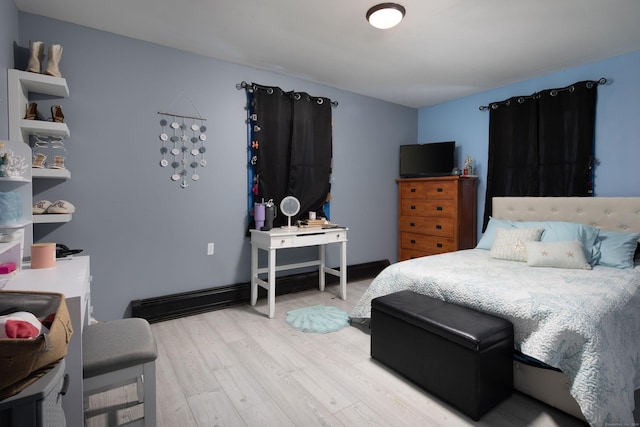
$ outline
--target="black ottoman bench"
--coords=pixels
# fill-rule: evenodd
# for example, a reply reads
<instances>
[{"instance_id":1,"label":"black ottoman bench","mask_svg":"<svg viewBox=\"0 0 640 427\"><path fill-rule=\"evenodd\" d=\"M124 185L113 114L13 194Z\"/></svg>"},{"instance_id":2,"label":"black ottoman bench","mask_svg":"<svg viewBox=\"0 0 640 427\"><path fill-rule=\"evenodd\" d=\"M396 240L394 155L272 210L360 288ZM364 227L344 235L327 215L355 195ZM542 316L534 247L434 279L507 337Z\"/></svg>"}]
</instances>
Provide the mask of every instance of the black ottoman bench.
<instances>
[{"instance_id":1,"label":"black ottoman bench","mask_svg":"<svg viewBox=\"0 0 640 427\"><path fill-rule=\"evenodd\" d=\"M465 307L436 299L410 291L401 291L389 295L373 299L371 303L371 356L461 411L474 420L478 420L491 409L511 395L513 387L513 326L509 321Z\"/></svg>"}]
</instances>

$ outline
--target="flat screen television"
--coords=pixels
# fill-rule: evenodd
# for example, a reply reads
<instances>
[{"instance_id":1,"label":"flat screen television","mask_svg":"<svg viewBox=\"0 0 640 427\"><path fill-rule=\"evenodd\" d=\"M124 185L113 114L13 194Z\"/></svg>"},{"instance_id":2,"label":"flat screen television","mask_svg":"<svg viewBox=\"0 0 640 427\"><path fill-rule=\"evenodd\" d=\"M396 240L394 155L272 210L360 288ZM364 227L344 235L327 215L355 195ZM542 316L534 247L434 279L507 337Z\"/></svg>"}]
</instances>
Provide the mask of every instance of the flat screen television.
<instances>
[{"instance_id":1,"label":"flat screen television","mask_svg":"<svg viewBox=\"0 0 640 427\"><path fill-rule=\"evenodd\" d=\"M451 175L454 167L455 141L404 145L400 145L400 177L404 178L417 177L427 177Z\"/></svg>"}]
</instances>

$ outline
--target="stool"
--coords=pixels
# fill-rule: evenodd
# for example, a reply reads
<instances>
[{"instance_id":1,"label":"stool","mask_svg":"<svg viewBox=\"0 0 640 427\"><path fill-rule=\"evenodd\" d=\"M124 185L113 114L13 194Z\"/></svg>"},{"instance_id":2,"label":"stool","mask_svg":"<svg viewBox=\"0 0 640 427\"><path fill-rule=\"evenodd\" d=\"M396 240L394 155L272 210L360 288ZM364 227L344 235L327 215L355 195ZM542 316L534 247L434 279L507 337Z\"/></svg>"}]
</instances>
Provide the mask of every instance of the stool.
<instances>
[{"instance_id":1,"label":"stool","mask_svg":"<svg viewBox=\"0 0 640 427\"><path fill-rule=\"evenodd\" d=\"M459 305L449 303L410 291L402 291L374 299L371 303L371 356L458 409L476 421L496 405L511 395L513 387L513 326L509 321Z\"/></svg>"},{"instance_id":2,"label":"stool","mask_svg":"<svg viewBox=\"0 0 640 427\"><path fill-rule=\"evenodd\" d=\"M137 388L138 402L144 404L144 417L126 425L151 426L156 426L156 386L155 363L157 356L157 347L149 324L146 320L137 318L127 318L89 325L84 328L83 335L83 382L85 405L89 396L116 388L135 383Z\"/></svg>"}]
</instances>

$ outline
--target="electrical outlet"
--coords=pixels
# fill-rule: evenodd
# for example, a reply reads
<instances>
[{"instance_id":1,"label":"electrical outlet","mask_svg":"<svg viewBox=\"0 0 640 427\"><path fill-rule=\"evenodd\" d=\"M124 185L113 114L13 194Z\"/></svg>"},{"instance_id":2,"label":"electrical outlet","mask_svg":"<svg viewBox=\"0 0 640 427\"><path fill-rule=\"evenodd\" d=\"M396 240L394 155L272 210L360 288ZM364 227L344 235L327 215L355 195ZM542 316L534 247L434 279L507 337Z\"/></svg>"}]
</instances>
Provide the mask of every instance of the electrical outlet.
<instances>
[{"instance_id":1,"label":"electrical outlet","mask_svg":"<svg viewBox=\"0 0 640 427\"><path fill-rule=\"evenodd\" d=\"M207 255L213 255L214 253L214 243L208 243L207 248Z\"/></svg>"}]
</instances>

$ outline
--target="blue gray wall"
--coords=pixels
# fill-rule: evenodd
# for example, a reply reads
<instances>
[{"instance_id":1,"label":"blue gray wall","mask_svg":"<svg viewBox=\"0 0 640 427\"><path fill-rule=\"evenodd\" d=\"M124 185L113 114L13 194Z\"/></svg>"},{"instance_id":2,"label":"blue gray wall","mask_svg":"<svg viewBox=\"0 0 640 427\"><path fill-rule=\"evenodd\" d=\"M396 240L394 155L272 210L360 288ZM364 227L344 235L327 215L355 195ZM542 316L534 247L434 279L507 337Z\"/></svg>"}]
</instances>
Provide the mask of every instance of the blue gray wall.
<instances>
[{"instance_id":1,"label":"blue gray wall","mask_svg":"<svg viewBox=\"0 0 640 427\"><path fill-rule=\"evenodd\" d=\"M0 45L0 139L8 139L8 129L7 92L7 69L12 68L13 60L13 41L18 41L18 13L13 1L2 1L0 4L0 38L3 42Z\"/></svg>"},{"instance_id":2,"label":"blue gray wall","mask_svg":"<svg viewBox=\"0 0 640 427\"><path fill-rule=\"evenodd\" d=\"M482 224L487 171L489 111L479 111L479 106L521 95L527 95L544 89L564 87L581 80L597 80L601 77L608 78L608 84L598 87L595 145L596 157L600 163L595 170L595 196L640 196L640 168L638 164L640 157L640 64L640 52L625 55L548 75L419 110L418 138L420 142L447 140L456 140L458 158L464 159L468 154L473 157L480 177L478 191L479 226Z\"/></svg>"},{"instance_id":3,"label":"blue gray wall","mask_svg":"<svg viewBox=\"0 0 640 427\"><path fill-rule=\"evenodd\" d=\"M244 236L247 219L246 116L244 91L235 89L238 82L245 81L303 91L340 102L333 111L334 175L331 221L349 226L348 265L386 259L395 261L397 254L397 217L396 196L397 158L398 145L417 141L417 110L292 78L241 66L34 15L19 13L19 45L28 46L29 40L42 40L47 46L56 42L64 46L60 69L70 88L70 98L59 101L71 132L66 163L72 174L72 180L60 183L36 181L34 200L66 199L77 207L72 222L61 226L36 225L35 240L62 242L73 248L82 248L91 258L94 316L102 321L127 316L131 300L250 281L250 241ZM208 165L200 171L200 180L183 190L170 179L170 170L160 167L160 117L157 112L162 110L195 115L191 100L207 120ZM338 248L330 248L329 265L338 265ZM206 256L207 242L215 242L215 255ZM307 254L288 253L282 256L295 260ZM9 33L4 44L13 42Z\"/></svg>"},{"instance_id":4,"label":"blue gray wall","mask_svg":"<svg viewBox=\"0 0 640 427\"><path fill-rule=\"evenodd\" d=\"M0 77L6 81L6 68L13 68L13 42L26 47L31 39L65 46L60 67L69 84L70 97L60 101L71 131L66 164L72 172L72 180L61 183L35 182L36 199L67 199L78 207L72 222L59 226L36 225L36 238L64 243L91 256L94 316L104 321L128 315L131 300L249 281L249 242L244 235L246 220L246 159L245 94L234 86L243 81L279 86L286 90L299 90L338 101L340 105L334 111L334 176L332 221L350 226L348 264L354 264L384 259L397 260L397 199L396 186L398 145L456 139L458 164L468 155L474 156L480 177L478 207L481 218L484 205L488 126L488 113L477 110L480 105L551 87L561 87L578 80L607 77L612 83L599 88L596 139L596 152L601 163L597 170L596 191L598 196L637 195L640 122L640 83L640 52L544 76L432 107L415 110L293 78L227 63L148 43L16 11L12 2L0 2ZM169 179L169 170L160 167L159 111L164 109L189 114L194 112L190 99L208 120L208 166L200 171L201 179L184 190ZM7 138L6 85L0 85L0 138ZM215 255L206 256L206 243L215 242ZM337 266L337 251L330 252L329 263ZM283 256L292 260L307 255L288 252Z\"/></svg>"}]
</instances>

